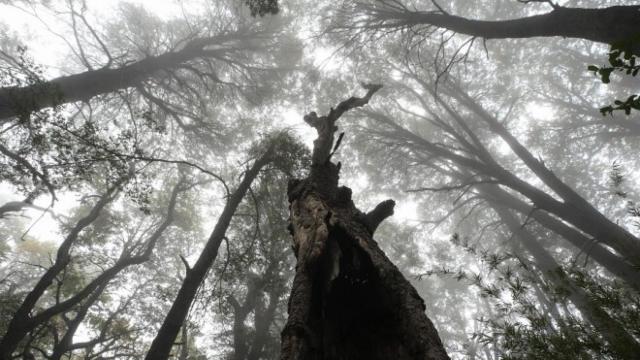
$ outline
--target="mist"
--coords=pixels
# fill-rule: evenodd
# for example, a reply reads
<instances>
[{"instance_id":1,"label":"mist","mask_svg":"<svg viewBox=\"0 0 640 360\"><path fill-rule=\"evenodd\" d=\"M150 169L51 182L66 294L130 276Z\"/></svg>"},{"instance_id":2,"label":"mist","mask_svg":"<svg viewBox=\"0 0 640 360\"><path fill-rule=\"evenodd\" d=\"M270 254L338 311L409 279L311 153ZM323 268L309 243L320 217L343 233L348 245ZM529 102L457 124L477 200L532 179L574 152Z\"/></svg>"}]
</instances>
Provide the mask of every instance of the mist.
<instances>
[{"instance_id":1,"label":"mist","mask_svg":"<svg viewBox=\"0 0 640 360\"><path fill-rule=\"evenodd\" d=\"M640 45L640 7L631 1L403 0L286 1L280 0L0 0L0 360L19 359L280 360L404 359L638 359L640 352L640 99L638 88Z\"/></svg>"}]
</instances>

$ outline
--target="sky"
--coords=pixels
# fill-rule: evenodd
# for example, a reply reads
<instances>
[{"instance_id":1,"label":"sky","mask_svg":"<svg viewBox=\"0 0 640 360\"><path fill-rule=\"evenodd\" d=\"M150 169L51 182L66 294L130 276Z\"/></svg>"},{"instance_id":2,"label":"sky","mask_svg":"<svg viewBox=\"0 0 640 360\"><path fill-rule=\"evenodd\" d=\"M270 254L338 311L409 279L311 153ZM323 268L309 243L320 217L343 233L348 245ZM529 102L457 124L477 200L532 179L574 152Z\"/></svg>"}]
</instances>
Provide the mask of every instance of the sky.
<instances>
[{"instance_id":1,"label":"sky","mask_svg":"<svg viewBox=\"0 0 640 360\"><path fill-rule=\"evenodd\" d=\"M60 68L64 66L65 57L68 53L68 47L61 38L52 33L60 31L54 27L46 28L41 22L35 21L33 17L25 12L14 7L0 4L0 23L5 23L12 29L21 29L20 37L26 40L29 48L29 53L37 63L42 65L46 77L52 78L62 75ZM64 238L58 230L57 221L48 213L34 209L27 209L23 214L29 223L28 235L42 241L48 241L59 242ZM282 121L278 123L284 128L291 129L311 149L316 132L303 122L303 111L310 111L314 109L298 109L288 108L281 111ZM127 0L126 2L143 5L149 11L164 19L169 19L183 14L179 2L171 0ZM393 220L400 222L409 222L416 221L417 203L408 199L397 203ZM58 199L51 210L61 215L70 213L77 204L81 194L69 193L59 194ZM122 0L88 0L87 3L91 14L113 15ZM312 55L317 65L328 71L337 66L331 49L318 47ZM0 202L19 201L24 198L11 187L3 183L0 187ZM368 178L364 175L354 179L345 179L355 192L367 188ZM35 204L47 209L50 204L50 198L45 196L36 200ZM41 18L46 21L46 12L39 11ZM205 226L215 224L215 217ZM61 29L65 24L60 24Z\"/></svg>"}]
</instances>

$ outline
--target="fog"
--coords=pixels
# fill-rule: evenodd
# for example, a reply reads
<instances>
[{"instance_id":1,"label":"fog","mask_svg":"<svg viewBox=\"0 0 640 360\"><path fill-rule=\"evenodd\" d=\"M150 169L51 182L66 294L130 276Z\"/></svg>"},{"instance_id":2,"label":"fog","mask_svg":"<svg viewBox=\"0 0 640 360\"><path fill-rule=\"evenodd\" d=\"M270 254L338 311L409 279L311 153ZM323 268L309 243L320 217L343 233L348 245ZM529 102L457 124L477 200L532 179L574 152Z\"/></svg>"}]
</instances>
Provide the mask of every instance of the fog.
<instances>
[{"instance_id":1,"label":"fog","mask_svg":"<svg viewBox=\"0 0 640 360\"><path fill-rule=\"evenodd\" d=\"M270 0L0 0L0 360L9 359L549 359L635 359L640 353L640 156L640 97L638 93L640 7L631 1L401 0L286 1Z\"/></svg>"}]
</instances>

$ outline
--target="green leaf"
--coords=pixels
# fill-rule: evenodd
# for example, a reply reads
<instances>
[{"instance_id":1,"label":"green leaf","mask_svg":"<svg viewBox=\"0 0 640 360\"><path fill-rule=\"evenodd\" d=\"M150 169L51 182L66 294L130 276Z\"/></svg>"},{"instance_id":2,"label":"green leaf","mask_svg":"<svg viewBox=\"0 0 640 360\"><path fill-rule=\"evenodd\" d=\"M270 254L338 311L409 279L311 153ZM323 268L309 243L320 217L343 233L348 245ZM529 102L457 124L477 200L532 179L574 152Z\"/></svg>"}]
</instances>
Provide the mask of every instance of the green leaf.
<instances>
[{"instance_id":1,"label":"green leaf","mask_svg":"<svg viewBox=\"0 0 640 360\"><path fill-rule=\"evenodd\" d=\"M606 84L610 83L610 76L614 69L612 68L602 68L604 69L600 69L599 72L601 76L602 82Z\"/></svg>"}]
</instances>

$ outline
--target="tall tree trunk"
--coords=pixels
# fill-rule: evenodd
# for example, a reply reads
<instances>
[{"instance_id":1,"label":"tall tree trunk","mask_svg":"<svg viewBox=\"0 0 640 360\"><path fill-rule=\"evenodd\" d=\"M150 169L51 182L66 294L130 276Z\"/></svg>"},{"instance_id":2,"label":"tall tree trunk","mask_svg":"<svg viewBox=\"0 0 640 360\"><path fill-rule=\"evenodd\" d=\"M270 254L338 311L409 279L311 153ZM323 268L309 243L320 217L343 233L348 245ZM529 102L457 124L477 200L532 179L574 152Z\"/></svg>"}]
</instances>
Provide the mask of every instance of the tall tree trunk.
<instances>
[{"instance_id":1,"label":"tall tree trunk","mask_svg":"<svg viewBox=\"0 0 640 360\"><path fill-rule=\"evenodd\" d=\"M179 360L188 360L189 352L189 345L188 328L188 324L185 322L182 327L181 336L181 346L180 351Z\"/></svg>"},{"instance_id":2,"label":"tall tree trunk","mask_svg":"<svg viewBox=\"0 0 640 360\"><path fill-rule=\"evenodd\" d=\"M353 97L341 103L326 116L319 117L312 111L304 120L318 131L318 136L314 143L310 175L305 180L290 180L288 192L290 207L290 228L293 236L294 250L297 260L296 271L289 301L289 318L282 332L281 360L342 359L449 359L434 326L425 314L425 305L417 292L378 246L372 236L379 223L392 214L395 203L391 200L384 201L368 214L361 213L352 202L350 188L338 186L340 163L334 164L331 159L334 142L335 123L342 114L351 109L366 105L373 94L380 89L381 85L366 85L367 93L363 98Z\"/></svg>"},{"instance_id":3,"label":"tall tree trunk","mask_svg":"<svg viewBox=\"0 0 640 360\"><path fill-rule=\"evenodd\" d=\"M260 278L249 275L247 282L248 291L242 304L232 295L229 296L229 302L233 308L234 315L233 332L233 343L234 351L231 360L242 360L246 359L250 345L248 335L248 330L244 323L251 312L256 310L257 303L262 301L262 294L268 273L264 278Z\"/></svg>"},{"instance_id":4,"label":"tall tree trunk","mask_svg":"<svg viewBox=\"0 0 640 360\"><path fill-rule=\"evenodd\" d=\"M511 232L517 236L526 250L534 257L536 264L548 280L567 294L567 298L578 308L583 315L598 331L609 344L614 353L621 359L636 359L640 351L640 344L619 322L615 320L583 289L575 285L559 264L553 258L537 241L531 233L521 226L515 217L506 209L493 202L493 208L507 226Z\"/></svg>"},{"instance_id":5,"label":"tall tree trunk","mask_svg":"<svg viewBox=\"0 0 640 360\"><path fill-rule=\"evenodd\" d=\"M277 285L275 286L271 286L268 294L269 302L268 306L265 308L261 303L256 307L255 316L255 334L251 344L251 350L247 356L247 360L258 360L262 358L262 354L266 343L269 337L269 329L275 320L280 296L283 294L284 290L281 286Z\"/></svg>"},{"instance_id":6,"label":"tall tree trunk","mask_svg":"<svg viewBox=\"0 0 640 360\"><path fill-rule=\"evenodd\" d=\"M150 360L158 360L167 359L198 290L205 278L207 273L217 256L219 247L225 236L228 227L237 208L250 186L261 170L272 159L273 145L259 158L245 174L237 189L229 196L224 208L212 233L198 259L193 267L187 267L186 274L180 289L164 321L152 343L145 359Z\"/></svg>"},{"instance_id":7,"label":"tall tree trunk","mask_svg":"<svg viewBox=\"0 0 640 360\"><path fill-rule=\"evenodd\" d=\"M558 177L540 160L536 158L493 116L488 112L461 88L449 81L447 88L454 97L479 116L482 120L486 122L491 130L502 138L531 171L560 197L564 201L558 201L550 195L522 180L493 160L489 165L493 170L493 176L500 179L502 183L526 196L539 208L554 214L598 240L610 246L633 265L640 266L640 240L623 227L611 221L580 195Z\"/></svg>"}]
</instances>

